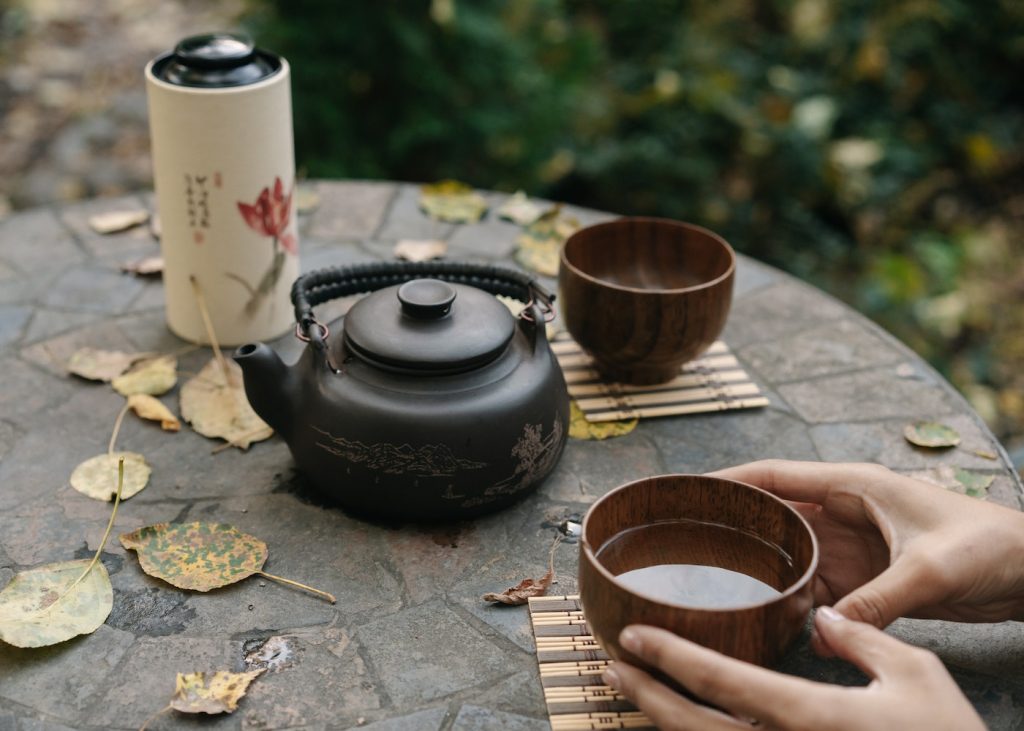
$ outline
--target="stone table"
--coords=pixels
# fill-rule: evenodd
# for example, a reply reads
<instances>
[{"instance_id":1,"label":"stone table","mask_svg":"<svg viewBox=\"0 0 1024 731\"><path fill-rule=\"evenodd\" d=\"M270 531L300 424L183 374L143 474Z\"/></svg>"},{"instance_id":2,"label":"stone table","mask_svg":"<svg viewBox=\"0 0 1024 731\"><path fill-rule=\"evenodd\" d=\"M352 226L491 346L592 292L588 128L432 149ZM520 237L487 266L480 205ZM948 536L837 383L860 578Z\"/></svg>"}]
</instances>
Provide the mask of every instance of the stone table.
<instances>
[{"instance_id":1,"label":"stone table","mask_svg":"<svg viewBox=\"0 0 1024 731\"><path fill-rule=\"evenodd\" d=\"M556 526L620 483L645 475L677 471L700 472L760 458L874 461L903 472L953 464L996 476L988 499L1020 509L1022 488L1002 449L964 399L907 348L853 311L813 288L747 258L741 258L734 305L724 338L771 400L765 409L645 421L629 436L603 442L571 441L555 472L534 495L505 512L470 522L437 527L368 524L310 499L283 443L276 438L250 448L211 454L212 443L187 429L173 435L135 419L125 420L118 447L143 453L154 468L147 490L121 505L115 533L160 521L213 520L230 523L269 543L267 570L331 591L340 598L336 606L299 591L253 578L208 594L185 593L143 574L136 559L111 540L102 556L115 588L114 609L99 631L46 649L22 650L0 643L0 730L133 729L169 701L177 671L241 669L272 657L269 670L252 685L236 714L198 720L178 715L161 715L151 728L454 730L489 728L530 731L548 728L526 609L486 606L479 596L543 573ZM89 230L87 218L97 212L152 205L151 195L24 211L0 223L0 584L23 568L92 554L101 538L111 507L73 491L67 477L82 459L103 452L122 399L110 387L70 378L63 369L67 358L78 346L167 352L183 346L163 325L161 282L120 274L118 264L158 250L145 228L103 237ZM396 240L446 238L451 258L509 262L518 228L490 213L477 225L452 225L431 221L418 211L416 186L376 182L318 182L319 207L300 218L303 268L389 258ZM1020 729L1024 708L1024 624L968 625L901 620L889 631L938 652L993 729ZM941 419L963 435L963 447L949 452L919 452L901 438L903 424L919 417ZM814 657L804 638L785 659L784 670L815 679L850 684L864 680L846 664ZM575 592L576 549L566 545L557 553L557 593ZM181 370L195 372L210 355L198 350L181 357ZM608 219L608 214L574 209L583 224ZM991 450L998 460L985 459L971 450ZM280 348L295 351L294 340L283 339Z\"/></svg>"}]
</instances>

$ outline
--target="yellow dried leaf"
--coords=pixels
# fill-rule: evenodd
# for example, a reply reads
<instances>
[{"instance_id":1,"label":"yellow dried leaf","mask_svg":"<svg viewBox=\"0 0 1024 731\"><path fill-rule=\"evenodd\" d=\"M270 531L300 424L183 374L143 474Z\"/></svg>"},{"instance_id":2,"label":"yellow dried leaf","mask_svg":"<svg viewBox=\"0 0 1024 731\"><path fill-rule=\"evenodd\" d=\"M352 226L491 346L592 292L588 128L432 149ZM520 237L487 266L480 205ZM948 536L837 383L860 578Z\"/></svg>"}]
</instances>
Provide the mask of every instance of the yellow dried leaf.
<instances>
[{"instance_id":1,"label":"yellow dried leaf","mask_svg":"<svg viewBox=\"0 0 1024 731\"><path fill-rule=\"evenodd\" d=\"M112 380L112 385L114 389L124 396L141 393L156 396L162 395L174 387L177 381L177 359L171 355L147 360L138 364L128 372Z\"/></svg>"},{"instance_id":2,"label":"yellow dried leaf","mask_svg":"<svg viewBox=\"0 0 1024 731\"><path fill-rule=\"evenodd\" d=\"M148 356L142 353L127 353L119 351L110 351L86 347L75 351L68 361L67 368L70 373L86 379L108 382L124 373L134 363Z\"/></svg>"},{"instance_id":3,"label":"yellow dried leaf","mask_svg":"<svg viewBox=\"0 0 1024 731\"><path fill-rule=\"evenodd\" d=\"M156 255L143 258L132 262L128 262L121 264L121 272L130 273L140 276L145 276L162 274L164 267L164 257Z\"/></svg>"},{"instance_id":4,"label":"yellow dried leaf","mask_svg":"<svg viewBox=\"0 0 1024 731\"><path fill-rule=\"evenodd\" d=\"M458 181L446 180L432 184L421 186L420 206L427 215L438 220L457 223L470 223L478 221L488 208L486 200L469 186Z\"/></svg>"},{"instance_id":5,"label":"yellow dried leaf","mask_svg":"<svg viewBox=\"0 0 1024 731\"><path fill-rule=\"evenodd\" d=\"M518 191L501 206L497 212L500 218L511 221L521 226L527 226L535 222L542 215L542 209L535 203L531 201L523 191Z\"/></svg>"},{"instance_id":6,"label":"yellow dried leaf","mask_svg":"<svg viewBox=\"0 0 1024 731\"><path fill-rule=\"evenodd\" d=\"M299 214L303 214L308 213L316 209L320 204L320 196L316 189L309 186L300 185L297 190L296 197L296 209Z\"/></svg>"},{"instance_id":7,"label":"yellow dried leaf","mask_svg":"<svg viewBox=\"0 0 1024 731\"><path fill-rule=\"evenodd\" d=\"M570 401L570 420L569 437L585 440L603 440L629 434L635 429L638 423L638 418L619 421L599 422L593 422L587 421L584 414L575 401Z\"/></svg>"},{"instance_id":8,"label":"yellow dried leaf","mask_svg":"<svg viewBox=\"0 0 1024 731\"><path fill-rule=\"evenodd\" d=\"M109 501L115 498L117 490L118 459L124 457L124 482L121 498L128 499L144 489L151 474L151 469L142 454L131 452L115 452L95 456L79 464L70 477L70 485L78 491L96 500Z\"/></svg>"},{"instance_id":9,"label":"yellow dried leaf","mask_svg":"<svg viewBox=\"0 0 1024 731\"><path fill-rule=\"evenodd\" d=\"M241 370L234 361L224 361L229 378L225 381L225 373L217 359L211 359L198 374L183 385L180 394L180 409L182 416L198 433L211 438L220 438L243 450L247 449L251 443L268 439L274 431L253 411L243 390Z\"/></svg>"},{"instance_id":10,"label":"yellow dried leaf","mask_svg":"<svg viewBox=\"0 0 1024 731\"><path fill-rule=\"evenodd\" d=\"M130 210L126 211L111 211L98 214L89 217L88 222L91 228L99 234L110 234L122 232L143 224L149 220L150 212L143 210Z\"/></svg>"},{"instance_id":11,"label":"yellow dried leaf","mask_svg":"<svg viewBox=\"0 0 1024 731\"><path fill-rule=\"evenodd\" d=\"M407 239L397 242L393 252L395 257L409 261L418 262L443 257L447 250L447 244L440 240L420 240Z\"/></svg>"},{"instance_id":12,"label":"yellow dried leaf","mask_svg":"<svg viewBox=\"0 0 1024 731\"><path fill-rule=\"evenodd\" d=\"M213 714L230 713L237 709L239 701L243 698L251 682L265 671L263 669L240 673L234 673L226 671L217 671L207 680L205 673L199 672L177 675L175 695L170 702L170 707L180 712Z\"/></svg>"},{"instance_id":13,"label":"yellow dried leaf","mask_svg":"<svg viewBox=\"0 0 1024 731\"><path fill-rule=\"evenodd\" d=\"M0 640L19 647L39 647L53 645L79 635L93 632L104 623L113 606L113 595L111 583L105 567L99 562L89 569L90 558L53 563L20 572L0 592ZM89 573L80 579L87 568Z\"/></svg>"},{"instance_id":14,"label":"yellow dried leaf","mask_svg":"<svg viewBox=\"0 0 1024 731\"><path fill-rule=\"evenodd\" d=\"M30 648L53 645L83 634L92 633L105 622L113 607L112 586L106 569L99 560L115 520L122 492L123 470L116 466L117 484L114 504L107 527L99 546L92 558L53 563L20 572L0 591L0 640L19 647Z\"/></svg>"},{"instance_id":15,"label":"yellow dried leaf","mask_svg":"<svg viewBox=\"0 0 1024 731\"><path fill-rule=\"evenodd\" d=\"M180 420L160 401L149 394L133 394L128 397L128 404L140 418L159 422L163 430L178 432L180 428Z\"/></svg>"},{"instance_id":16,"label":"yellow dried leaf","mask_svg":"<svg viewBox=\"0 0 1024 731\"><path fill-rule=\"evenodd\" d=\"M556 205L546 212L532 224L526 228L517 240L516 260L524 266L543 275L554 277L558 275L561 246L567 238L581 226L576 218L561 215L561 205Z\"/></svg>"}]
</instances>

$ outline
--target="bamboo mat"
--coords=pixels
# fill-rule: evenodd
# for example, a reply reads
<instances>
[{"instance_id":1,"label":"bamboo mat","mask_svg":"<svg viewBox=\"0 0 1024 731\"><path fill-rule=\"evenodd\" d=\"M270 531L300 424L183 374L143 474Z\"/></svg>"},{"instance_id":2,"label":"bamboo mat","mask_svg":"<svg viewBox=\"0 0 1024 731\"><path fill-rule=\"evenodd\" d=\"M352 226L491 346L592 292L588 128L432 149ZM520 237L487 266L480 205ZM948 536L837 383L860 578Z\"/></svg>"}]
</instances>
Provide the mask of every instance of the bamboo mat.
<instances>
[{"instance_id":1,"label":"bamboo mat","mask_svg":"<svg viewBox=\"0 0 1024 731\"><path fill-rule=\"evenodd\" d=\"M533 597L529 599L530 618L534 633L541 680L551 724L552 731L593 731L607 729L655 729L645 715L602 681L601 673L609 663L609 659L589 630L577 595Z\"/></svg>"},{"instance_id":2,"label":"bamboo mat","mask_svg":"<svg viewBox=\"0 0 1024 731\"><path fill-rule=\"evenodd\" d=\"M767 406L769 402L723 341L717 341L700 357L683 365L678 376L669 382L646 386L606 382L594 368L592 360L566 332L560 332L550 344L563 371L570 396L574 399L588 421L599 422L638 418L705 413Z\"/></svg>"}]
</instances>

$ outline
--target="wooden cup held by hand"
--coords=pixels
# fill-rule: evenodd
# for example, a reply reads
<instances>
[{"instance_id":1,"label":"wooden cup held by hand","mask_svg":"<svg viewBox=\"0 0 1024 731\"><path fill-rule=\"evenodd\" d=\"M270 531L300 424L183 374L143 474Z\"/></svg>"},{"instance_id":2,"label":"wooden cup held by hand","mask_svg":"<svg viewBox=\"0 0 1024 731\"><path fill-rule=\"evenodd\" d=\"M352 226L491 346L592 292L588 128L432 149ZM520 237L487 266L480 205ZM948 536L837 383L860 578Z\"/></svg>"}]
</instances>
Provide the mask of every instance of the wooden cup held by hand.
<instances>
[{"instance_id":1,"label":"wooden cup held by hand","mask_svg":"<svg viewBox=\"0 0 1024 731\"><path fill-rule=\"evenodd\" d=\"M804 627L812 605L813 580L818 562L818 546L811 528L799 513L780 499L756 487L726 479L696 475L666 475L638 480L611 491L592 505L583 521L579 566L579 589L585 614L593 634L612 657L642 667L646 666L619 645L619 632L630 623L662 627L692 641L741 660L773 666ZM738 572L767 584L774 596L756 601L743 600L701 606L659 600L651 596L660 592L628 588L620 575L639 568L676 564L707 566ZM615 550L617 546L628 545L628 550Z\"/></svg>"},{"instance_id":2,"label":"wooden cup held by hand","mask_svg":"<svg viewBox=\"0 0 1024 731\"><path fill-rule=\"evenodd\" d=\"M562 249L559 277L561 296L560 309L568 330L578 344L594 358L599 371L616 381L640 384L662 383L678 375L680 366L706 350L722 332L730 308L735 268L735 255L729 244L714 232L690 224L659 218L623 218L581 229L568 238Z\"/></svg>"}]
</instances>

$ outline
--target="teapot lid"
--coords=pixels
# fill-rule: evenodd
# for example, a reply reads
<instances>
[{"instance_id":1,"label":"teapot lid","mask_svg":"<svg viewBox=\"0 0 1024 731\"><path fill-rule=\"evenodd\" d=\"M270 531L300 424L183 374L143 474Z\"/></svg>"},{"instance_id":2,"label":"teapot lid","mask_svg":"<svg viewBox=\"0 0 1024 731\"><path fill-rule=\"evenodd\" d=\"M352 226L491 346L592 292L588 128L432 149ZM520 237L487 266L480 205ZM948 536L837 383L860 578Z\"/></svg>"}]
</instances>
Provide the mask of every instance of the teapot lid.
<instances>
[{"instance_id":1,"label":"teapot lid","mask_svg":"<svg viewBox=\"0 0 1024 731\"><path fill-rule=\"evenodd\" d=\"M474 287L431 279L417 279L372 293L355 304L345 318L345 340L350 349L362 358L385 367L439 374L463 372L489 363L506 349L515 332L515 321L508 309L492 295Z\"/></svg>"}]
</instances>

